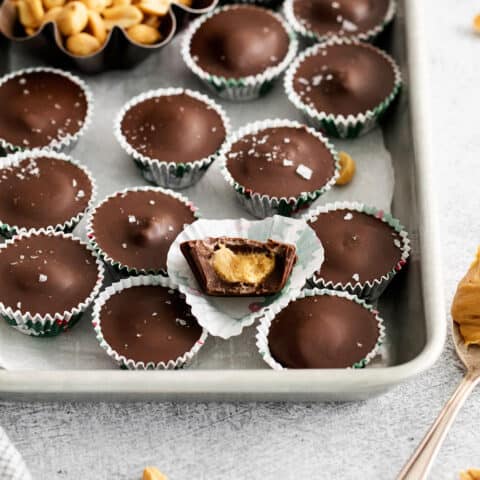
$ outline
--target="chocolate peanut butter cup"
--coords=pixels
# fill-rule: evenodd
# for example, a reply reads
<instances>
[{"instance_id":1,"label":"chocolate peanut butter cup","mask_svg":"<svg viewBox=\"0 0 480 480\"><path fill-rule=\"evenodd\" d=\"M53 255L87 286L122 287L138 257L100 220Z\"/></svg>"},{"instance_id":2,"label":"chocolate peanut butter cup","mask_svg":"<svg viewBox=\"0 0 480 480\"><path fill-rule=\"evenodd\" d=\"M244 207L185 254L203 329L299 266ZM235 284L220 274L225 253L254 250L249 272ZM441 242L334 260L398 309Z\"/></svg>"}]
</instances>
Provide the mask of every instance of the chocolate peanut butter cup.
<instances>
[{"instance_id":1,"label":"chocolate peanut butter cup","mask_svg":"<svg viewBox=\"0 0 480 480\"><path fill-rule=\"evenodd\" d=\"M317 287L348 291L359 296L374 299L380 295L394 276L406 263L410 253L410 243L407 233L399 221L383 211L357 203L339 203L316 208L304 217L308 224L315 231L325 250L325 259L320 270L310 282Z\"/></svg>"},{"instance_id":2,"label":"chocolate peanut butter cup","mask_svg":"<svg viewBox=\"0 0 480 480\"><path fill-rule=\"evenodd\" d=\"M297 34L311 41L320 42L332 37L342 37L351 38L363 41L371 41L380 34L388 23L394 18L396 9L396 1L390 0L286 0L284 4L284 13L287 20Z\"/></svg>"},{"instance_id":3,"label":"chocolate peanut butter cup","mask_svg":"<svg viewBox=\"0 0 480 480\"><path fill-rule=\"evenodd\" d=\"M0 103L2 107L0 111L0 148L7 152L14 152L20 150L46 147L59 150L69 147L83 134L90 122L92 111L92 96L86 84L78 78L65 71L49 68L40 67L15 72L7 75L0 79Z\"/></svg>"},{"instance_id":4,"label":"chocolate peanut butter cup","mask_svg":"<svg viewBox=\"0 0 480 480\"><path fill-rule=\"evenodd\" d=\"M75 162L72 158L64 154L44 149L39 149L7 155L0 163L0 234L9 237L17 233L40 229L69 232L73 230L91 206L95 191L94 181L89 171Z\"/></svg>"},{"instance_id":5,"label":"chocolate peanut butter cup","mask_svg":"<svg viewBox=\"0 0 480 480\"><path fill-rule=\"evenodd\" d=\"M335 38L327 42L315 45L301 53L289 68L285 77L285 88L288 99L303 113L310 125L325 132L330 136L346 138L353 138L366 133L375 127L381 117L392 103L401 89L401 77L399 68L391 57L381 50L368 44L352 40Z\"/></svg>"},{"instance_id":6,"label":"chocolate peanut butter cup","mask_svg":"<svg viewBox=\"0 0 480 480\"><path fill-rule=\"evenodd\" d=\"M364 367L376 356L385 336L385 331L382 320L375 309L357 297L347 293L328 290L313 289L303 291L291 302L281 310L268 312L261 322L257 330L257 346L262 357L269 366L277 370L287 369L360 368Z\"/></svg>"},{"instance_id":7,"label":"chocolate peanut butter cup","mask_svg":"<svg viewBox=\"0 0 480 480\"><path fill-rule=\"evenodd\" d=\"M162 187L178 189L189 187L200 179L215 159L229 132L230 126L229 121L223 109L207 96L194 91L177 88L167 88L146 92L134 98L124 106L118 115L114 128L115 136L124 150L133 158L146 180Z\"/></svg>"},{"instance_id":8,"label":"chocolate peanut butter cup","mask_svg":"<svg viewBox=\"0 0 480 480\"><path fill-rule=\"evenodd\" d=\"M172 369L184 367L198 352L207 338L207 333L198 323L184 297L169 279L161 276L138 276L125 279L113 284L101 293L94 306L92 322L100 345L112 359L124 368L135 369Z\"/></svg>"},{"instance_id":9,"label":"chocolate peanut butter cup","mask_svg":"<svg viewBox=\"0 0 480 480\"><path fill-rule=\"evenodd\" d=\"M339 165L337 153L327 139L314 130L299 123L280 119L255 122L243 127L229 139L221 155L221 168L226 180L234 189L241 204L254 216L262 218L276 214L290 216L300 209L305 208L334 185L339 171Z\"/></svg>"},{"instance_id":10,"label":"chocolate peanut butter cup","mask_svg":"<svg viewBox=\"0 0 480 480\"><path fill-rule=\"evenodd\" d=\"M74 324L99 292L103 279L103 267L88 246L70 234L42 231L28 232L15 236L0 247L0 313L8 323L24 333L38 336L47 335L56 335Z\"/></svg>"},{"instance_id":11,"label":"chocolate peanut butter cup","mask_svg":"<svg viewBox=\"0 0 480 480\"><path fill-rule=\"evenodd\" d=\"M153 187L130 188L116 193L108 197L95 208L90 216L87 228L87 234L95 250L104 261L117 272L130 275L147 274L166 274L166 263L168 250L171 244L187 224L193 223L196 219L195 207L184 197L175 192Z\"/></svg>"},{"instance_id":12,"label":"chocolate peanut butter cup","mask_svg":"<svg viewBox=\"0 0 480 480\"><path fill-rule=\"evenodd\" d=\"M269 10L251 5L231 5L216 10L200 18L191 24L183 43L182 50L183 58L190 70L208 85L210 89L223 98L231 100L248 100L256 98L267 91L275 80L293 59L297 50L297 42L294 35L285 21L277 14Z\"/></svg>"}]
</instances>

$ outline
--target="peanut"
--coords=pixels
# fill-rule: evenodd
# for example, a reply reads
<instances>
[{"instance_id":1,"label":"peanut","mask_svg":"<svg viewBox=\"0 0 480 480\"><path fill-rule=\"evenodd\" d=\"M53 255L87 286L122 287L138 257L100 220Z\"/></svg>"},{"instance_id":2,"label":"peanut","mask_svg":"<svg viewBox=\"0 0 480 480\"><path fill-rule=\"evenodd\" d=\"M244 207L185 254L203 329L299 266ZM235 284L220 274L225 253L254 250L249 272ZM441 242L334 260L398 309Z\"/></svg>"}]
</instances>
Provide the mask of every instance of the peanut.
<instances>
[{"instance_id":1,"label":"peanut","mask_svg":"<svg viewBox=\"0 0 480 480\"><path fill-rule=\"evenodd\" d=\"M131 5L131 0L113 0L113 6L122 6Z\"/></svg>"},{"instance_id":2,"label":"peanut","mask_svg":"<svg viewBox=\"0 0 480 480\"><path fill-rule=\"evenodd\" d=\"M86 27L88 20L88 12L85 4L79 1L72 1L64 6L57 18L57 24L61 33L66 36L74 35L81 32Z\"/></svg>"},{"instance_id":3,"label":"peanut","mask_svg":"<svg viewBox=\"0 0 480 480\"><path fill-rule=\"evenodd\" d=\"M25 0L20 0L17 5L19 19L22 25L27 28L36 28L40 25L32 13L28 5Z\"/></svg>"},{"instance_id":4,"label":"peanut","mask_svg":"<svg viewBox=\"0 0 480 480\"><path fill-rule=\"evenodd\" d=\"M159 16L163 16L167 14L170 6L169 0L141 0L137 7L146 14L155 15Z\"/></svg>"},{"instance_id":5,"label":"peanut","mask_svg":"<svg viewBox=\"0 0 480 480\"><path fill-rule=\"evenodd\" d=\"M116 6L108 8L103 11L103 15L105 19L105 26L109 31L116 25L123 28L128 28L140 23L143 19L143 15L141 11L135 6L128 5L126 6Z\"/></svg>"},{"instance_id":6,"label":"peanut","mask_svg":"<svg viewBox=\"0 0 480 480\"><path fill-rule=\"evenodd\" d=\"M99 13L93 10L88 10L88 28L91 34L102 44L105 42L107 35L107 31L104 22Z\"/></svg>"},{"instance_id":7,"label":"peanut","mask_svg":"<svg viewBox=\"0 0 480 480\"><path fill-rule=\"evenodd\" d=\"M131 40L138 43L150 45L158 42L161 38L161 34L157 29L144 24L139 24L131 27L127 30L127 34Z\"/></svg>"},{"instance_id":8,"label":"peanut","mask_svg":"<svg viewBox=\"0 0 480 480\"><path fill-rule=\"evenodd\" d=\"M47 11L43 18L42 23L42 24L47 23L51 21L55 22L58 16L62 10L62 6L58 6L52 8Z\"/></svg>"},{"instance_id":9,"label":"peanut","mask_svg":"<svg viewBox=\"0 0 480 480\"><path fill-rule=\"evenodd\" d=\"M81 32L68 37L66 43L66 47L72 54L80 56L84 56L89 55L95 52L101 48L101 44L98 39L94 37L94 36L84 32Z\"/></svg>"},{"instance_id":10,"label":"peanut","mask_svg":"<svg viewBox=\"0 0 480 480\"><path fill-rule=\"evenodd\" d=\"M478 14L474 17L473 22L473 28L475 33L479 34L480 32L480 14Z\"/></svg>"},{"instance_id":11,"label":"peanut","mask_svg":"<svg viewBox=\"0 0 480 480\"><path fill-rule=\"evenodd\" d=\"M25 2L37 24L38 25L40 25L44 16L45 13L42 2L41 0L25 0Z\"/></svg>"},{"instance_id":12,"label":"peanut","mask_svg":"<svg viewBox=\"0 0 480 480\"><path fill-rule=\"evenodd\" d=\"M105 8L111 4L111 0L109 3L105 0L78 0L81 1L86 6L88 10L93 10L99 12L100 14L103 10Z\"/></svg>"},{"instance_id":13,"label":"peanut","mask_svg":"<svg viewBox=\"0 0 480 480\"><path fill-rule=\"evenodd\" d=\"M143 473L142 480L168 480L168 478L157 469L158 468L152 467L146 467Z\"/></svg>"},{"instance_id":14,"label":"peanut","mask_svg":"<svg viewBox=\"0 0 480 480\"><path fill-rule=\"evenodd\" d=\"M60 7L64 5L65 4L65 0L43 0L43 4L45 8L45 9L49 10L56 7Z\"/></svg>"},{"instance_id":15,"label":"peanut","mask_svg":"<svg viewBox=\"0 0 480 480\"><path fill-rule=\"evenodd\" d=\"M188 7L191 7L192 3L192 0L176 0L176 3L178 3Z\"/></svg>"},{"instance_id":16,"label":"peanut","mask_svg":"<svg viewBox=\"0 0 480 480\"><path fill-rule=\"evenodd\" d=\"M27 36L31 36L35 34L38 31L34 28L28 27L25 27L25 31L27 35Z\"/></svg>"},{"instance_id":17,"label":"peanut","mask_svg":"<svg viewBox=\"0 0 480 480\"><path fill-rule=\"evenodd\" d=\"M355 162L350 155L345 152L339 152L340 171L340 175L335 183L338 185L344 185L350 182L355 174L356 168Z\"/></svg>"},{"instance_id":18,"label":"peanut","mask_svg":"<svg viewBox=\"0 0 480 480\"><path fill-rule=\"evenodd\" d=\"M144 19L143 23L146 25L151 27L157 29L160 27L161 21L160 17L153 15L147 15Z\"/></svg>"}]
</instances>

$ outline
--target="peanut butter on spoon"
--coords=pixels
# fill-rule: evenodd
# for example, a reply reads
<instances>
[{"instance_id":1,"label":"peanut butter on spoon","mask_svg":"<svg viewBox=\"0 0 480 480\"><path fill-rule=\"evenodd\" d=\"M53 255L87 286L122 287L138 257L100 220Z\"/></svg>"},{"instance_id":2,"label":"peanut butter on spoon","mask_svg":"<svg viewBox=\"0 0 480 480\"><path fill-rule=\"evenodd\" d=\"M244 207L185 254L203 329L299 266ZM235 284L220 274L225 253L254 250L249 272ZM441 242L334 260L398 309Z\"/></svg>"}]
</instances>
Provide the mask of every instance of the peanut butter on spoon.
<instances>
[{"instance_id":1,"label":"peanut butter on spoon","mask_svg":"<svg viewBox=\"0 0 480 480\"><path fill-rule=\"evenodd\" d=\"M476 256L467 273L459 283L457 289L452 305L451 312L453 319L458 324L461 335L466 345L480 345L480 248L479 246Z\"/></svg>"}]
</instances>

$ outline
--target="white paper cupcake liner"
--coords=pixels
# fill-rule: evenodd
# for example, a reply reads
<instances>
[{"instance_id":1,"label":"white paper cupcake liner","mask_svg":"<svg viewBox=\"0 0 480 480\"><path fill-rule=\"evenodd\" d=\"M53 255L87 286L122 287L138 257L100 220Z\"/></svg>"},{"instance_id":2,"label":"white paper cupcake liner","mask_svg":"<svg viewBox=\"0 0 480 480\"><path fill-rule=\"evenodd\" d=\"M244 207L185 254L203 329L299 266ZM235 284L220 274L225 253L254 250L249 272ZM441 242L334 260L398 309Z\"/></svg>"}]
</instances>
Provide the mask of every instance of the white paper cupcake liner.
<instances>
[{"instance_id":1,"label":"white paper cupcake liner","mask_svg":"<svg viewBox=\"0 0 480 480\"><path fill-rule=\"evenodd\" d=\"M113 258L107 253L102 248L96 241L93 225L94 218L97 211L100 207L114 197L131 192L149 191L161 193L172 197L180 201L190 208L196 218L200 217L199 216L197 207L186 197L174 191L152 186L153 187L140 187L128 188L115 192L104 199L91 211L88 217L86 230L89 242L95 252L111 270L113 274L130 275L134 276L139 275L156 275L160 274L166 276L168 271L161 269L138 269L132 266L127 265Z\"/></svg>"},{"instance_id":2,"label":"white paper cupcake liner","mask_svg":"<svg viewBox=\"0 0 480 480\"><path fill-rule=\"evenodd\" d=\"M85 132L90 125L93 114L93 96L89 87L82 79L66 71L48 67L37 67L19 70L6 75L0 78L0 87L8 81L14 78L38 72L51 72L65 77L80 87L85 96L87 104L87 111L82 125L76 133L66 135L58 139L54 139L48 144L40 148L42 148L68 152L73 148L78 140ZM25 150L26 146L14 145L0 137L0 156L4 151L4 154L13 153Z\"/></svg>"},{"instance_id":3,"label":"white paper cupcake liner","mask_svg":"<svg viewBox=\"0 0 480 480\"><path fill-rule=\"evenodd\" d=\"M229 78L221 77L208 73L199 66L191 54L191 41L194 34L207 19L223 11L241 7L241 5L228 5L217 9L203 16L192 22L186 33L182 44L181 53L184 61L189 69L199 78L203 81L210 90L223 99L234 101L246 101L255 99L267 92L272 87L273 83L283 72L295 57L298 47L298 42L294 33L289 26L281 16L273 12L269 11L282 25L289 36L290 40L289 47L286 56L279 64L268 68L262 73L241 78Z\"/></svg>"},{"instance_id":4,"label":"white paper cupcake liner","mask_svg":"<svg viewBox=\"0 0 480 480\"><path fill-rule=\"evenodd\" d=\"M355 138L371 131L378 123L380 119L390 106L402 88L402 79L400 70L393 58L383 51L369 44L346 38L334 38L323 43L314 45L301 53L288 68L284 80L284 88L288 99L305 117L309 125L324 132L330 137L345 138ZM391 92L386 99L373 109L361 113L344 116L321 111L303 102L299 94L294 90L293 83L294 77L299 67L305 59L318 53L318 51L329 46L343 44L356 45L373 50L387 60L394 72L394 85Z\"/></svg>"},{"instance_id":5,"label":"white paper cupcake liner","mask_svg":"<svg viewBox=\"0 0 480 480\"><path fill-rule=\"evenodd\" d=\"M346 291L359 297L373 301L381 295L393 278L406 264L411 252L411 246L407 231L401 224L399 220L395 218L390 214L376 208L372 207L356 202L337 202L323 206L320 206L305 214L302 218L306 221L310 221L314 222L320 214L332 211L346 209L367 214L380 220L389 225L394 231L398 233L401 239L401 245L399 248L401 252L401 258L393 267L393 268L382 276L371 281L359 282L335 283L331 281L327 281L315 273L308 281L309 285L314 287Z\"/></svg>"},{"instance_id":6,"label":"white paper cupcake liner","mask_svg":"<svg viewBox=\"0 0 480 480\"><path fill-rule=\"evenodd\" d=\"M367 309L375 316L378 326L379 335L375 347L363 358L348 368L363 368L369 364L371 360L379 354L385 338L385 329L383 319L379 316L379 312L375 308L368 304L363 300L347 292L313 288L301 291L296 297L291 299L290 303L306 297L325 295L335 296L348 299ZM272 357L269 346L268 339L271 324L276 315L288 305L287 303L280 308L273 306L268 309L257 328L256 343L260 355L267 364L274 370L288 370L283 366Z\"/></svg>"},{"instance_id":7,"label":"white paper cupcake liner","mask_svg":"<svg viewBox=\"0 0 480 480\"><path fill-rule=\"evenodd\" d=\"M365 42L371 42L377 37L394 18L396 13L396 0L390 0L387 12L382 22L374 27L367 31L358 33L352 32L344 33L343 35L338 32L333 32L329 34L321 35L306 28L304 24L294 15L294 0L285 0L283 7L283 12L286 19L289 24L295 32L297 34L308 42L313 43L323 42L333 37L344 38L348 38Z\"/></svg>"},{"instance_id":8,"label":"white paper cupcake liner","mask_svg":"<svg viewBox=\"0 0 480 480\"><path fill-rule=\"evenodd\" d=\"M28 228L16 225L11 225L5 222L0 218L0 235L9 238L19 233L34 232L39 230L52 231L62 231L66 233L72 232L86 214L91 210L96 194L97 189L95 181L90 171L83 165L66 154L47 149L33 149L10 154L3 158L0 156L0 173L2 168L6 168L12 166L16 166L22 161L29 158L36 159L43 157L52 158L70 163L74 165L83 171L89 180L92 189L92 193L88 202L87 207L74 216L66 220L60 224L45 226L41 228Z\"/></svg>"},{"instance_id":9,"label":"white paper cupcake liner","mask_svg":"<svg viewBox=\"0 0 480 480\"><path fill-rule=\"evenodd\" d=\"M59 237L71 239L76 242L84 246L92 253L92 257L95 261L98 273L97 280L89 296L70 310L51 314L42 315L31 312L26 312L6 305L0 301L0 315L13 327L23 333L34 336L55 336L68 329L76 323L98 294L102 286L104 279L104 268L102 263L94 253L92 248L84 242L70 234L62 232L53 232L45 230L38 230L34 232L26 232L15 236L11 239L6 240L4 244L0 245L0 252L8 246L20 239L44 234Z\"/></svg>"},{"instance_id":10,"label":"white paper cupcake liner","mask_svg":"<svg viewBox=\"0 0 480 480\"><path fill-rule=\"evenodd\" d=\"M93 309L92 322L99 344L112 359L122 367L134 370L167 370L178 369L188 365L194 356L200 351L208 336L208 332L203 328L200 338L194 344L191 349L176 359L172 359L167 362L150 362L146 363L121 355L109 345L102 333L101 316L101 309L110 298L126 289L141 286L160 286L172 289L178 290L178 288L168 277L149 275L142 276L130 277L119 281L106 288L99 296L95 302Z\"/></svg>"},{"instance_id":11,"label":"white paper cupcake liner","mask_svg":"<svg viewBox=\"0 0 480 480\"><path fill-rule=\"evenodd\" d=\"M298 122L285 119L269 119L261 121L257 121L246 125L230 136L220 153L220 168L224 178L235 191L239 202L245 209L257 218L265 218L276 214L290 216L302 209L307 208L318 198L332 188L335 184L340 172L340 164L338 154L329 140L320 133ZM295 197L277 197L255 192L238 183L232 176L228 169L228 154L233 144L245 136L251 134L256 134L268 128L278 128L280 127L306 128L309 133L318 139L325 145L332 155L334 166L334 174L324 185L310 192L303 192Z\"/></svg>"},{"instance_id":12,"label":"white paper cupcake liner","mask_svg":"<svg viewBox=\"0 0 480 480\"><path fill-rule=\"evenodd\" d=\"M145 92L133 98L123 106L116 118L114 125L114 135L125 152L132 158L146 180L163 188L182 189L190 187L200 180L207 170L217 157L218 151L213 152L207 157L190 162L177 163L164 161L160 158L152 158L144 155L130 145L122 132L121 126L124 116L132 107L149 99L164 96L186 94L204 103L216 111L221 118L225 129L225 140L230 132L230 122L223 108L207 96L196 91L180 88L163 88Z\"/></svg>"},{"instance_id":13,"label":"white paper cupcake liner","mask_svg":"<svg viewBox=\"0 0 480 480\"><path fill-rule=\"evenodd\" d=\"M243 219L211 220L201 219L187 226L172 244L167 256L167 268L170 278L179 285L179 290L186 295L187 301L199 323L213 335L226 339L241 334L243 328L251 325L264 314L268 307L273 305L284 306L304 287L307 278L320 268L324 257L323 247L313 230L303 221L279 216L275 216L261 221L250 221ZM264 242L269 239L296 245L297 260L283 290L276 295L259 297L215 297L206 295L200 288L192 271L180 250L180 244L186 241L211 237L225 237L223 236L250 239Z\"/></svg>"}]
</instances>

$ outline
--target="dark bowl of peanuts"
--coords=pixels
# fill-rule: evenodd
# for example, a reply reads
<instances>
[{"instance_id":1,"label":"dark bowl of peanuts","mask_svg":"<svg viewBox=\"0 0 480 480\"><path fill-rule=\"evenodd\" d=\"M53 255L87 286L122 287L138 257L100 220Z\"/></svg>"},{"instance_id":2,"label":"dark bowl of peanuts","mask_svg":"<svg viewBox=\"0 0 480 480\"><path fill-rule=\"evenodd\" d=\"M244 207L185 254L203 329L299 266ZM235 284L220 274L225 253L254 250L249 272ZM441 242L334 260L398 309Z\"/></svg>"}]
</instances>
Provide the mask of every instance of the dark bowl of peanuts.
<instances>
[{"instance_id":1,"label":"dark bowl of peanuts","mask_svg":"<svg viewBox=\"0 0 480 480\"><path fill-rule=\"evenodd\" d=\"M54 65L75 68L87 73L95 73L107 70L131 68L143 60L153 52L167 45L176 33L192 18L214 9L219 0L4 0L0 7L0 33L23 48L39 53Z\"/></svg>"}]
</instances>

